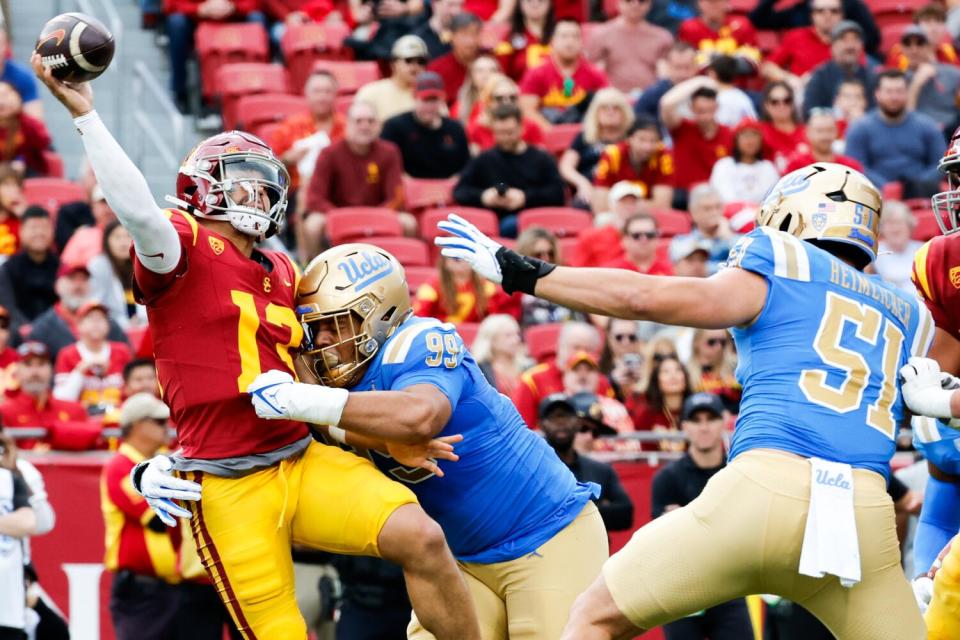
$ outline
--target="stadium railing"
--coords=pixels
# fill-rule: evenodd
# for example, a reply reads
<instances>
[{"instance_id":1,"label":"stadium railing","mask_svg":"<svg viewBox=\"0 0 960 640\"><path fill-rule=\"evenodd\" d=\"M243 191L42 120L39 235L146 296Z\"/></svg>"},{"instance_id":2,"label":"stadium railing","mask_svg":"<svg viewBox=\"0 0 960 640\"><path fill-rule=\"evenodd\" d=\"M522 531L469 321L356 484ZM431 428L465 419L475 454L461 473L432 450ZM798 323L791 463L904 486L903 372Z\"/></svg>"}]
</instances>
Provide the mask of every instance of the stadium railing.
<instances>
[{"instance_id":1,"label":"stadium railing","mask_svg":"<svg viewBox=\"0 0 960 640\"><path fill-rule=\"evenodd\" d=\"M105 17L106 25L113 36L115 47L115 54L109 69L105 73L114 75L114 85L123 85L123 79L127 77L128 56L124 55L121 50L124 41L123 22L113 0L76 0L80 12L93 16L101 15ZM111 126L114 136L119 140L123 140L123 120L125 92L121 91L119 86L115 86L113 92L114 96L113 115ZM96 11L94 7L94 1L101 6L102 11Z\"/></svg>"},{"instance_id":2,"label":"stadium railing","mask_svg":"<svg viewBox=\"0 0 960 640\"><path fill-rule=\"evenodd\" d=\"M168 93L160 84L142 61L137 61L133 68L133 118L143 135L135 136L134 161L141 166L145 158L147 140L166 165L173 167L179 166L184 142L184 118L174 104ZM161 125L147 114L143 101L146 95L153 101L152 105L159 108L167 118L169 127Z\"/></svg>"}]
</instances>

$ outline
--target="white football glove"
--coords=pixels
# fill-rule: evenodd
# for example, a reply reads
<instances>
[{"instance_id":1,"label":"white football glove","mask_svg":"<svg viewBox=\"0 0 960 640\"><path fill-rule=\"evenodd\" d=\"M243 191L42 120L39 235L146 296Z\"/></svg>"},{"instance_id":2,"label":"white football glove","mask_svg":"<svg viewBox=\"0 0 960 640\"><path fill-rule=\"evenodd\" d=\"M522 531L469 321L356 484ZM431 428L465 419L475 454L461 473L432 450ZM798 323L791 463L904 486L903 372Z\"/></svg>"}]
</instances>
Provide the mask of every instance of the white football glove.
<instances>
[{"instance_id":1,"label":"white football glove","mask_svg":"<svg viewBox=\"0 0 960 640\"><path fill-rule=\"evenodd\" d=\"M288 372L277 370L272 370L261 374L247 387L256 412L259 417L267 419L291 419L321 425L337 426L348 399L349 393L346 389L339 389L296 382Z\"/></svg>"},{"instance_id":2,"label":"white football glove","mask_svg":"<svg viewBox=\"0 0 960 640\"><path fill-rule=\"evenodd\" d=\"M502 284L503 278L499 262L496 255L502 245L489 238L470 222L455 214L451 213L446 220L438 223L438 228L453 235L453 237L438 236L434 241L437 246L441 248L441 254L446 257L458 259L467 263L479 274L485 278L497 284Z\"/></svg>"},{"instance_id":3,"label":"white football glove","mask_svg":"<svg viewBox=\"0 0 960 640\"><path fill-rule=\"evenodd\" d=\"M953 417L950 410L951 398L954 391L949 389L953 382L953 376L941 372L939 365L934 359L915 357L910 357L907 364L900 369L903 398L910 410L915 414L949 420Z\"/></svg>"},{"instance_id":4,"label":"white football glove","mask_svg":"<svg viewBox=\"0 0 960 640\"><path fill-rule=\"evenodd\" d=\"M177 527L177 517L190 519L191 515L190 511L173 502L174 499L195 501L201 498L201 486L194 482L181 479L172 475L173 462L168 456L160 455L137 465L131 470L130 479L135 490L146 499L148 504L164 524L170 527Z\"/></svg>"},{"instance_id":5,"label":"white football glove","mask_svg":"<svg viewBox=\"0 0 960 640\"><path fill-rule=\"evenodd\" d=\"M913 580L911 583L912 590L921 613L925 613L932 598L934 585L934 581L929 576L923 575Z\"/></svg>"}]
</instances>

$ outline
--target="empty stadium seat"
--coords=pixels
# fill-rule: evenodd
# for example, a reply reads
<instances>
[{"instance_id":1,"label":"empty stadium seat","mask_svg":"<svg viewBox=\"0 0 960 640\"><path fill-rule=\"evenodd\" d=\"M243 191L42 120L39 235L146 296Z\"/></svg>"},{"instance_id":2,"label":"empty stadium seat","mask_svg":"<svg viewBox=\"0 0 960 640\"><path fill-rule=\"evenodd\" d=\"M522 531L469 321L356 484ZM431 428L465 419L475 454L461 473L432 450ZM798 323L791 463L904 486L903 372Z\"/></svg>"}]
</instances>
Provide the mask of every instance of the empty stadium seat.
<instances>
[{"instance_id":1,"label":"empty stadium seat","mask_svg":"<svg viewBox=\"0 0 960 640\"><path fill-rule=\"evenodd\" d=\"M431 264L429 247L424 241L417 238L399 237L375 237L365 241L390 253L405 267L416 266L427 266Z\"/></svg>"},{"instance_id":2,"label":"empty stadium seat","mask_svg":"<svg viewBox=\"0 0 960 640\"><path fill-rule=\"evenodd\" d=\"M338 94L343 95L354 95L363 85L381 79L378 63L370 61L349 61L319 60L313 66L313 70L324 70L330 73L338 80Z\"/></svg>"},{"instance_id":3,"label":"empty stadium seat","mask_svg":"<svg viewBox=\"0 0 960 640\"><path fill-rule=\"evenodd\" d=\"M529 209L520 213L518 217L518 229L521 233L531 227L544 227L559 237L574 237L582 230L592 226L593 220L591 214L579 209L564 207L542 207Z\"/></svg>"},{"instance_id":4,"label":"empty stadium seat","mask_svg":"<svg viewBox=\"0 0 960 640\"><path fill-rule=\"evenodd\" d=\"M544 143L547 150L553 155L558 156L568 149L573 141L580 132L582 128L580 124L576 123L572 124L561 124L555 125L548 130L544 132Z\"/></svg>"},{"instance_id":5,"label":"empty stadium seat","mask_svg":"<svg viewBox=\"0 0 960 640\"><path fill-rule=\"evenodd\" d=\"M85 189L78 184L62 178L38 177L24 180L23 191L24 198L28 205L38 205L44 207L51 216L55 216L60 206L67 203L88 200L88 195Z\"/></svg>"},{"instance_id":6,"label":"empty stadium seat","mask_svg":"<svg viewBox=\"0 0 960 640\"><path fill-rule=\"evenodd\" d=\"M260 124L250 128L250 132L262 140L266 142L269 146L273 147L273 138L276 132L281 126L279 122L269 122L271 123Z\"/></svg>"},{"instance_id":7,"label":"empty stadium seat","mask_svg":"<svg viewBox=\"0 0 960 640\"><path fill-rule=\"evenodd\" d=\"M309 109L305 98L287 94L259 94L250 96L244 96L237 101L236 108L238 119L234 124L241 129L252 132L266 124L278 122L290 116L305 112Z\"/></svg>"},{"instance_id":8,"label":"empty stadium seat","mask_svg":"<svg viewBox=\"0 0 960 640\"><path fill-rule=\"evenodd\" d=\"M942 233L936 218L936 213L930 209L923 211L915 211L914 214L916 225L912 234L913 239L922 241L926 241Z\"/></svg>"},{"instance_id":9,"label":"empty stadium seat","mask_svg":"<svg viewBox=\"0 0 960 640\"><path fill-rule=\"evenodd\" d=\"M881 51L888 51L892 48L894 44L898 43L904 30L912 24L908 14L905 22L894 22L888 23L880 27L881 33Z\"/></svg>"},{"instance_id":10,"label":"empty stadium seat","mask_svg":"<svg viewBox=\"0 0 960 640\"><path fill-rule=\"evenodd\" d=\"M216 85L216 93L220 97L223 122L223 129L228 130L235 128L238 118L237 102L243 97L259 94L285 94L289 92L286 70L280 64L254 63L234 63L225 65L217 70Z\"/></svg>"},{"instance_id":11,"label":"empty stadium seat","mask_svg":"<svg viewBox=\"0 0 960 640\"><path fill-rule=\"evenodd\" d=\"M267 62L269 54L269 45L266 31L261 24L248 22L240 23L221 23L202 21L195 31L195 44L201 70L202 94L209 99L216 94L216 74L218 69L224 65L233 62Z\"/></svg>"},{"instance_id":12,"label":"empty stadium seat","mask_svg":"<svg viewBox=\"0 0 960 640\"><path fill-rule=\"evenodd\" d=\"M537 361L541 363L546 362L556 355L559 336L562 327L562 323L548 323L527 327L524 332L524 339L529 355Z\"/></svg>"},{"instance_id":13,"label":"empty stadium seat","mask_svg":"<svg viewBox=\"0 0 960 640\"><path fill-rule=\"evenodd\" d=\"M667 237L688 233L692 230L692 223L690 215L686 212L674 210L659 210L651 212L656 219L662 236Z\"/></svg>"},{"instance_id":14,"label":"empty stadium seat","mask_svg":"<svg viewBox=\"0 0 960 640\"><path fill-rule=\"evenodd\" d=\"M473 343L476 338L480 324L476 323L463 322L456 325L457 332L461 337L468 349L471 348Z\"/></svg>"},{"instance_id":15,"label":"empty stadium seat","mask_svg":"<svg viewBox=\"0 0 960 640\"><path fill-rule=\"evenodd\" d=\"M396 211L387 208L373 207L350 207L330 210L326 215L326 232L331 244L335 245L347 242L364 241L369 238L378 237L402 236L402 229Z\"/></svg>"},{"instance_id":16,"label":"empty stadium seat","mask_svg":"<svg viewBox=\"0 0 960 640\"><path fill-rule=\"evenodd\" d=\"M451 212L455 213L475 225L480 231L489 236L495 236L499 234L499 223L496 214L489 210L455 205L445 208L431 209L424 211L420 218L420 236L432 243L433 239L439 235L445 235L437 229L437 223L446 219Z\"/></svg>"},{"instance_id":17,"label":"empty stadium seat","mask_svg":"<svg viewBox=\"0 0 960 640\"><path fill-rule=\"evenodd\" d=\"M349 55L343 46L343 41L349 34L349 26L344 23L309 23L297 26L289 26L284 33L281 43L281 48L288 69L290 73L292 89L297 92L301 91L316 62L320 60L344 60Z\"/></svg>"},{"instance_id":18,"label":"empty stadium seat","mask_svg":"<svg viewBox=\"0 0 960 640\"><path fill-rule=\"evenodd\" d=\"M425 266L412 266L404 269L410 293L414 295L421 285L430 281L437 275L437 271L435 267Z\"/></svg>"},{"instance_id":19,"label":"empty stadium seat","mask_svg":"<svg viewBox=\"0 0 960 640\"><path fill-rule=\"evenodd\" d=\"M867 0L866 3L871 12L878 27L882 30L889 25L908 24L912 23L912 16L919 3L909 0ZM887 51L889 47L884 46L882 50Z\"/></svg>"},{"instance_id":20,"label":"empty stadium seat","mask_svg":"<svg viewBox=\"0 0 960 640\"><path fill-rule=\"evenodd\" d=\"M43 156L47 164L47 177L62 178L64 177L64 164L62 156L58 153L52 150L43 150Z\"/></svg>"},{"instance_id":21,"label":"empty stadium seat","mask_svg":"<svg viewBox=\"0 0 960 640\"><path fill-rule=\"evenodd\" d=\"M452 191L457 181L456 177L445 179L421 179L404 176L405 203L408 210L417 211L429 208L442 207L452 202Z\"/></svg>"}]
</instances>

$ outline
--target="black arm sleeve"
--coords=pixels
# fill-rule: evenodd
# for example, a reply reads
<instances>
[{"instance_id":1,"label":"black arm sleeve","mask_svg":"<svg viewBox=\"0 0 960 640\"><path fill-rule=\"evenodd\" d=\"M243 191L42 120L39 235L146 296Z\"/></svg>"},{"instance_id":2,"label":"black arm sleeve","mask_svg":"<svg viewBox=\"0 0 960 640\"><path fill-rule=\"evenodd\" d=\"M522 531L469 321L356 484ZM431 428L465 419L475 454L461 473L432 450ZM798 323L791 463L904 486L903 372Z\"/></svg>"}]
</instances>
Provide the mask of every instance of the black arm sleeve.
<instances>
[{"instance_id":1,"label":"black arm sleeve","mask_svg":"<svg viewBox=\"0 0 960 640\"><path fill-rule=\"evenodd\" d=\"M564 184L556 164L546 153L537 154L540 166L538 172L540 179L538 184L525 190L526 203L524 208L531 208L545 206L561 206L564 201Z\"/></svg>"},{"instance_id":2,"label":"black arm sleeve","mask_svg":"<svg viewBox=\"0 0 960 640\"><path fill-rule=\"evenodd\" d=\"M601 497L598 506L599 512L608 531L628 530L632 527L634 507L631 499L622 485L616 472L612 467L607 467L608 474L602 487Z\"/></svg>"},{"instance_id":3,"label":"black arm sleeve","mask_svg":"<svg viewBox=\"0 0 960 640\"><path fill-rule=\"evenodd\" d=\"M887 489L888 494L890 495L894 503L898 502L902 498L908 493L909 489L903 482L898 479L895 475L891 474Z\"/></svg>"},{"instance_id":4,"label":"black arm sleeve","mask_svg":"<svg viewBox=\"0 0 960 640\"><path fill-rule=\"evenodd\" d=\"M31 507L29 500L31 493L29 488L25 481L22 477L19 472L13 472L13 511L22 508L27 508Z\"/></svg>"}]
</instances>

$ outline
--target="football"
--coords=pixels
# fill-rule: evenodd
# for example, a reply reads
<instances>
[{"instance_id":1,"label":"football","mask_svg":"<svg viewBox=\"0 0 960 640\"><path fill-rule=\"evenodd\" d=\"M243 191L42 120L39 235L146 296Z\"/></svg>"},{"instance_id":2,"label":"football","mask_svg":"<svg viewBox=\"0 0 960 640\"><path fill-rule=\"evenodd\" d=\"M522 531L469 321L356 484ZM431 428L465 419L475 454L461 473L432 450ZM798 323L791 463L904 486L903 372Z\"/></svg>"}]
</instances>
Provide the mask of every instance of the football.
<instances>
[{"instance_id":1,"label":"football","mask_svg":"<svg viewBox=\"0 0 960 640\"><path fill-rule=\"evenodd\" d=\"M85 82L96 78L107 69L114 55L115 43L112 34L99 20L81 13L63 13L53 18L45 24L35 46L44 66L52 69L53 76L60 80L70 82Z\"/></svg>"}]
</instances>

